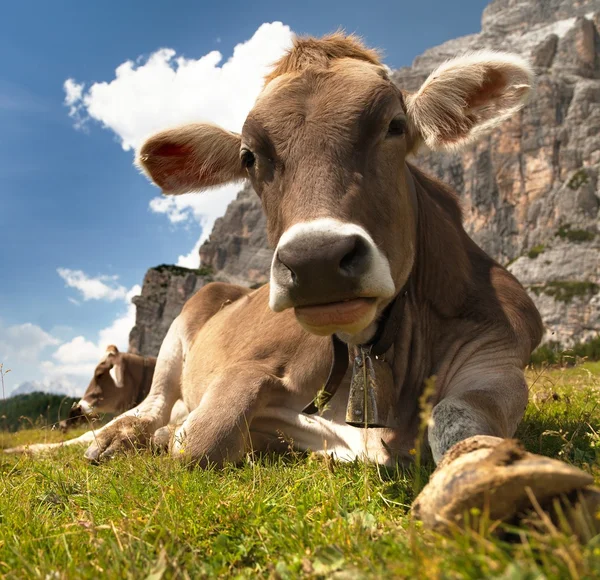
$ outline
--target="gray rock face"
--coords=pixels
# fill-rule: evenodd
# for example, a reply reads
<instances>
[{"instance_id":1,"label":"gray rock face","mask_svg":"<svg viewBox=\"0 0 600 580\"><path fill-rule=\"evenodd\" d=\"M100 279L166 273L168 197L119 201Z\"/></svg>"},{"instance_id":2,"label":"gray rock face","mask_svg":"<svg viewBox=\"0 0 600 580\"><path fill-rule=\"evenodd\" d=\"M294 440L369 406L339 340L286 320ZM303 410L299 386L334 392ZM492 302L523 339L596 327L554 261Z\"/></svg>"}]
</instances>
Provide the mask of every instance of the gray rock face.
<instances>
[{"instance_id":1,"label":"gray rock face","mask_svg":"<svg viewBox=\"0 0 600 580\"><path fill-rule=\"evenodd\" d=\"M461 197L467 231L482 248L501 263L508 264L535 299L547 327L547 337L567 345L597 335L600 330L600 299L597 289L600 284L598 226L600 203L598 180L600 168L600 0L493 0L482 13L482 32L452 40L424 52L413 63L392 73L392 79L404 90L415 91L433 69L447 59L468 51L485 49L513 51L531 60L537 70L536 92L527 106L486 138L456 154L422 151L411 161L455 188ZM264 215L258 198L247 185L216 223L208 241L200 249L201 262L212 267L216 279L251 285L267 281L272 253L267 244Z\"/></svg>"},{"instance_id":2,"label":"gray rock face","mask_svg":"<svg viewBox=\"0 0 600 580\"><path fill-rule=\"evenodd\" d=\"M239 193L236 199L230 203L224 216L216 220L210 238L200 247L200 259L202 264L213 269L216 279L228 282L245 285L263 284L267 281L273 252L268 246L266 232L266 219L259 200L251 186L247 184Z\"/></svg>"},{"instance_id":3,"label":"gray rock face","mask_svg":"<svg viewBox=\"0 0 600 580\"><path fill-rule=\"evenodd\" d=\"M134 297L133 302L136 307L136 323L130 333L129 340L129 352L147 356L157 356L161 345L173 320L178 316L186 301L197 291L213 278L205 271L189 269L175 266L163 266L148 269L144 279L141 295Z\"/></svg>"},{"instance_id":4,"label":"gray rock face","mask_svg":"<svg viewBox=\"0 0 600 580\"><path fill-rule=\"evenodd\" d=\"M556 341L563 345L571 345L575 342L584 342L597 336L600 328L600 244L596 240L585 243L576 243L559 239L548 248L540 246L528 256L522 256L509 266L509 270L525 285L539 310L546 327L545 341Z\"/></svg>"},{"instance_id":5,"label":"gray rock face","mask_svg":"<svg viewBox=\"0 0 600 580\"><path fill-rule=\"evenodd\" d=\"M512 263L509 268L527 288L539 308L546 326L546 340L555 340L567 345L592 338L600 332L600 285L598 225L600 202L598 183L600 164L600 45L598 30L600 22L600 0L574 2L570 0L495 0L484 10L481 33L453 40L431 49L416 59L412 67L395 71L394 80L403 88L414 91L433 68L448 58L469 50L492 49L513 51L529 59L536 68L536 88L533 97L521 113L505 123L482 141L456 154L419 153L415 163L453 186L461 196L466 229L476 242L501 263Z\"/></svg>"}]
</instances>

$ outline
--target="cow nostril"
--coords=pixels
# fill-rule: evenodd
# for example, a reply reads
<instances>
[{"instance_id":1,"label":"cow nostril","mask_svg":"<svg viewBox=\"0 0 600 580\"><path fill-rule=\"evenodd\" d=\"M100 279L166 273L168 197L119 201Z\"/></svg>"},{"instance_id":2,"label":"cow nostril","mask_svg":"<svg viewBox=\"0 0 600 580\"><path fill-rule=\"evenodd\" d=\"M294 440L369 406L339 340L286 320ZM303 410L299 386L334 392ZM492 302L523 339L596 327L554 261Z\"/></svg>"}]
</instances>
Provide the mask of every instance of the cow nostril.
<instances>
[{"instance_id":1,"label":"cow nostril","mask_svg":"<svg viewBox=\"0 0 600 580\"><path fill-rule=\"evenodd\" d=\"M358 274L362 264L365 260L364 259L368 253L368 248L363 238L359 236L355 236L353 242L353 246L343 257L340 261L339 266L340 270L348 274Z\"/></svg>"},{"instance_id":2,"label":"cow nostril","mask_svg":"<svg viewBox=\"0 0 600 580\"><path fill-rule=\"evenodd\" d=\"M297 275L293 268L285 261L292 261L290 256L288 260L286 260L285 256L286 255L282 256L282 252L277 252L277 260L282 267L289 273L292 283L296 285L297 279Z\"/></svg>"}]
</instances>

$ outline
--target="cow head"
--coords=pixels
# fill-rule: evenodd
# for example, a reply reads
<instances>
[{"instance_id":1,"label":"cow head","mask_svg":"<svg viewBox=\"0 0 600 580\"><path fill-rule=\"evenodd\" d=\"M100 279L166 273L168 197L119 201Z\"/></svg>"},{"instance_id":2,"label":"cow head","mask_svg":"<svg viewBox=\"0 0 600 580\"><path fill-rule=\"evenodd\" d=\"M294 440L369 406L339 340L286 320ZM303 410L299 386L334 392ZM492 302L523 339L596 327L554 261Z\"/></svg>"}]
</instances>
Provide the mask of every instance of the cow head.
<instances>
[{"instance_id":1,"label":"cow head","mask_svg":"<svg viewBox=\"0 0 600 580\"><path fill-rule=\"evenodd\" d=\"M496 125L521 107L532 85L532 73L526 62L513 55L490 52L473 53L450 61L435 70L416 93L403 92L393 84L375 52L364 48L356 38L337 34L321 39L297 39L292 49L275 66L244 125L240 136L209 124L194 124L162 132L147 140L139 152L138 163L165 194L180 194L247 178L261 199L267 218L268 237L275 249L270 278L270 307L277 312L293 308L299 322L312 333L323 335L335 333L352 342L365 342L374 332L377 317L404 285L412 269L416 248L416 196L411 193L412 179L404 159L423 142L433 149L457 149Z\"/></svg>"},{"instance_id":2,"label":"cow head","mask_svg":"<svg viewBox=\"0 0 600 580\"><path fill-rule=\"evenodd\" d=\"M65 426L72 426L97 412L107 412L111 413L120 410L128 394L124 392L122 380L122 356L116 346L110 345L102 359L95 368L93 376L81 400L71 408L67 421Z\"/></svg>"}]
</instances>

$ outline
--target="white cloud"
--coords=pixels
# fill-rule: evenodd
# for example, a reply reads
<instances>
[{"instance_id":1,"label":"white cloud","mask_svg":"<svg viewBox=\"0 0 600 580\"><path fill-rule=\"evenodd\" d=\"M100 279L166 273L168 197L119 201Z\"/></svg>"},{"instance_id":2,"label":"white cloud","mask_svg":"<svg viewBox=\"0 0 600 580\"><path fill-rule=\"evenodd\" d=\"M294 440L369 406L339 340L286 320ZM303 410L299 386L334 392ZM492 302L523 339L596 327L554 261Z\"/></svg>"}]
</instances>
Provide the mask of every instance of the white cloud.
<instances>
[{"instance_id":1,"label":"white cloud","mask_svg":"<svg viewBox=\"0 0 600 580\"><path fill-rule=\"evenodd\" d=\"M125 313L116 318L112 324L99 332L98 345L104 353L106 346L112 344L116 345L120 350L127 351L129 339L129 334L135 323L135 306L131 301L133 297L141 293L141 285L134 285L127 293L125 297L125 301L127 305L127 309Z\"/></svg>"},{"instance_id":2,"label":"white cloud","mask_svg":"<svg viewBox=\"0 0 600 580\"><path fill-rule=\"evenodd\" d=\"M103 300L112 302L126 298L127 290L124 286L117 284L118 276L109 276L103 275L95 277L91 277L80 270L73 270L65 268L58 268L57 272L65 282L67 286L79 290L84 301L93 300Z\"/></svg>"},{"instance_id":3,"label":"white cloud","mask_svg":"<svg viewBox=\"0 0 600 580\"><path fill-rule=\"evenodd\" d=\"M77 83L71 79L67 79L64 83L63 87L65 92L65 98L64 103L69 109L69 116L74 119L76 129L85 129L85 109L82 100L84 85Z\"/></svg>"},{"instance_id":4,"label":"white cloud","mask_svg":"<svg viewBox=\"0 0 600 580\"><path fill-rule=\"evenodd\" d=\"M67 365L77 363L83 360L99 359L99 354L97 346L91 342L87 340L82 336L77 336L70 341L62 344L52 355L58 362L58 363Z\"/></svg>"},{"instance_id":5,"label":"white cloud","mask_svg":"<svg viewBox=\"0 0 600 580\"><path fill-rule=\"evenodd\" d=\"M4 365L4 369L9 368L16 367L21 364L26 364L29 360L37 358L43 350L50 346L58 345L61 342L38 326L30 323L26 323L3 328L0 324L0 360Z\"/></svg>"},{"instance_id":6,"label":"white cloud","mask_svg":"<svg viewBox=\"0 0 600 580\"><path fill-rule=\"evenodd\" d=\"M151 200L149 204L151 210L156 213L166 214L169 220L173 225L188 220L192 212L190 212L191 208L183 197L168 197L156 197Z\"/></svg>"},{"instance_id":7,"label":"white cloud","mask_svg":"<svg viewBox=\"0 0 600 580\"><path fill-rule=\"evenodd\" d=\"M130 300L141 292L141 287L136 285L125 291L122 299L127 308L120 312L109 326L99 331L95 340L79 335L67 341L62 341L46 332L39 327L29 323L4 329L0 326L0 362L4 362L4 369L11 368L11 374L7 375L6 394L17 392L30 392L34 390L50 391L81 397L91 378L94 369L109 344L115 344L120 350L127 351L129 333L135 322L135 307ZM51 347L57 347L53 352L49 351Z\"/></svg>"},{"instance_id":8,"label":"white cloud","mask_svg":"<svg viewBox=\"0 0 600 580\"><path fill-rule=\"evenodd\" d=\"M64 84L65 96L65 104L68 106L76 106L82 98L84 84L78 84L71 79L67 79Z\"/></svg>"},{"instance_id":9,"label":"white cloud","mask_svg":"<svg viewBox=\"0 0 600 580\"><path fill-rule=\"evenodd\" d=\"M179 256L176 265L179 266L192 269L198 268L200 265L199 251L200 247L204 240L204 236L201 236L192 249L188 254Z\"/></svg>"},{"instance_id":10,"label":"white cloud","mask_svg":"<svg viewBox=\"0 0 600 580\"><path fill-rule=\"evenodd\" d=\"M4 371L11 370L4 379L5 395L9 394L14 386L20 382L35 375L38 370L39 358L52 347L56 347L61 341L40 327L31 323L9 326L5 326L0 322L0 362L3 366Z\"/></svg>"},{"instance_id":11,"label":"white cloud","mask_svg":"<svg viewBox=\"0 0 600 580\"><path fill-rule=\"evenodd\" d=\"M197 59L178 56L173 49L163 48L151 54L147 60L139 62L127 61L118 66L111 81L94 83L88 88L72 79L65 81L65 102L77 128L82 128L91 121L97 122L117 135L125 151L137 149L149 135L164 128L189 122L210 121L233 131L240 131L243 123L262 87L264 77L270 66L291 45L292 33L289 27L279 22L262 24L250 39L235 46L232 56L224 64L221 52L213 51ZM191 194L169 198L157 197L150 201L150 211L163 214L174 224L181 224L193 218L202 226L202 241L209 235L215 219L223 214L228 204L239 190L239 186L231 185L204 194Z\"/></svg>"},{"instance_id":12,"label":"white cloud","mask_svg":"<svg viewBox=\"0 0 600 580\"><path fill-rule=\"evenodd\" d=\"M105 352L107 346L113 344L123 351L127 351L128 347L129 334L135 323L135 305L130 301L133 297L140 294L141 288L138 284L125 293L124 301L127 305L126 311L119 314L109 326L99 331L96 341L89 340L82 336L77 336L61 345L52 355L53 360L42 361L42 367L47 380L54 381L61 377L72 377L91 378L94 368Z\"/></svg>"}]
</instances>

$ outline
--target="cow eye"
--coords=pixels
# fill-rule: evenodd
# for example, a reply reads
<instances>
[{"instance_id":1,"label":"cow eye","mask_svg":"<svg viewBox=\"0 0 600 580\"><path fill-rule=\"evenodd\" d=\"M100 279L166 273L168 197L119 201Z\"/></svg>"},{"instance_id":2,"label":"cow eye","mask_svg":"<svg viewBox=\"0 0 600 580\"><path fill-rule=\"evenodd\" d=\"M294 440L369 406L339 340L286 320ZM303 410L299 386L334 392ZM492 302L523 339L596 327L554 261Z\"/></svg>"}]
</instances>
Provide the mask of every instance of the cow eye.
<instances>
[{"instance_id":1,"label":"cow eye","mask_svg":"<svg viewBox=\"0 0 600 580\"><path fill-rule=\"evenodd\" d=\"M250 150L246 148L242 148L240 152L240 157L243 167L247 169L251 169L255 163L255 155Z\"/></svg>"},{"instance_id":2,"label":"cow eye","mask_svg":"<svg viewBox=\"0 0 600 580\"><path fill-rule=\"evenodd\" d=\"M388 127L387 137L401 136L405 134L406 130L406 121L403 117L393 118Z\"/></svg>"}]
</instances>

